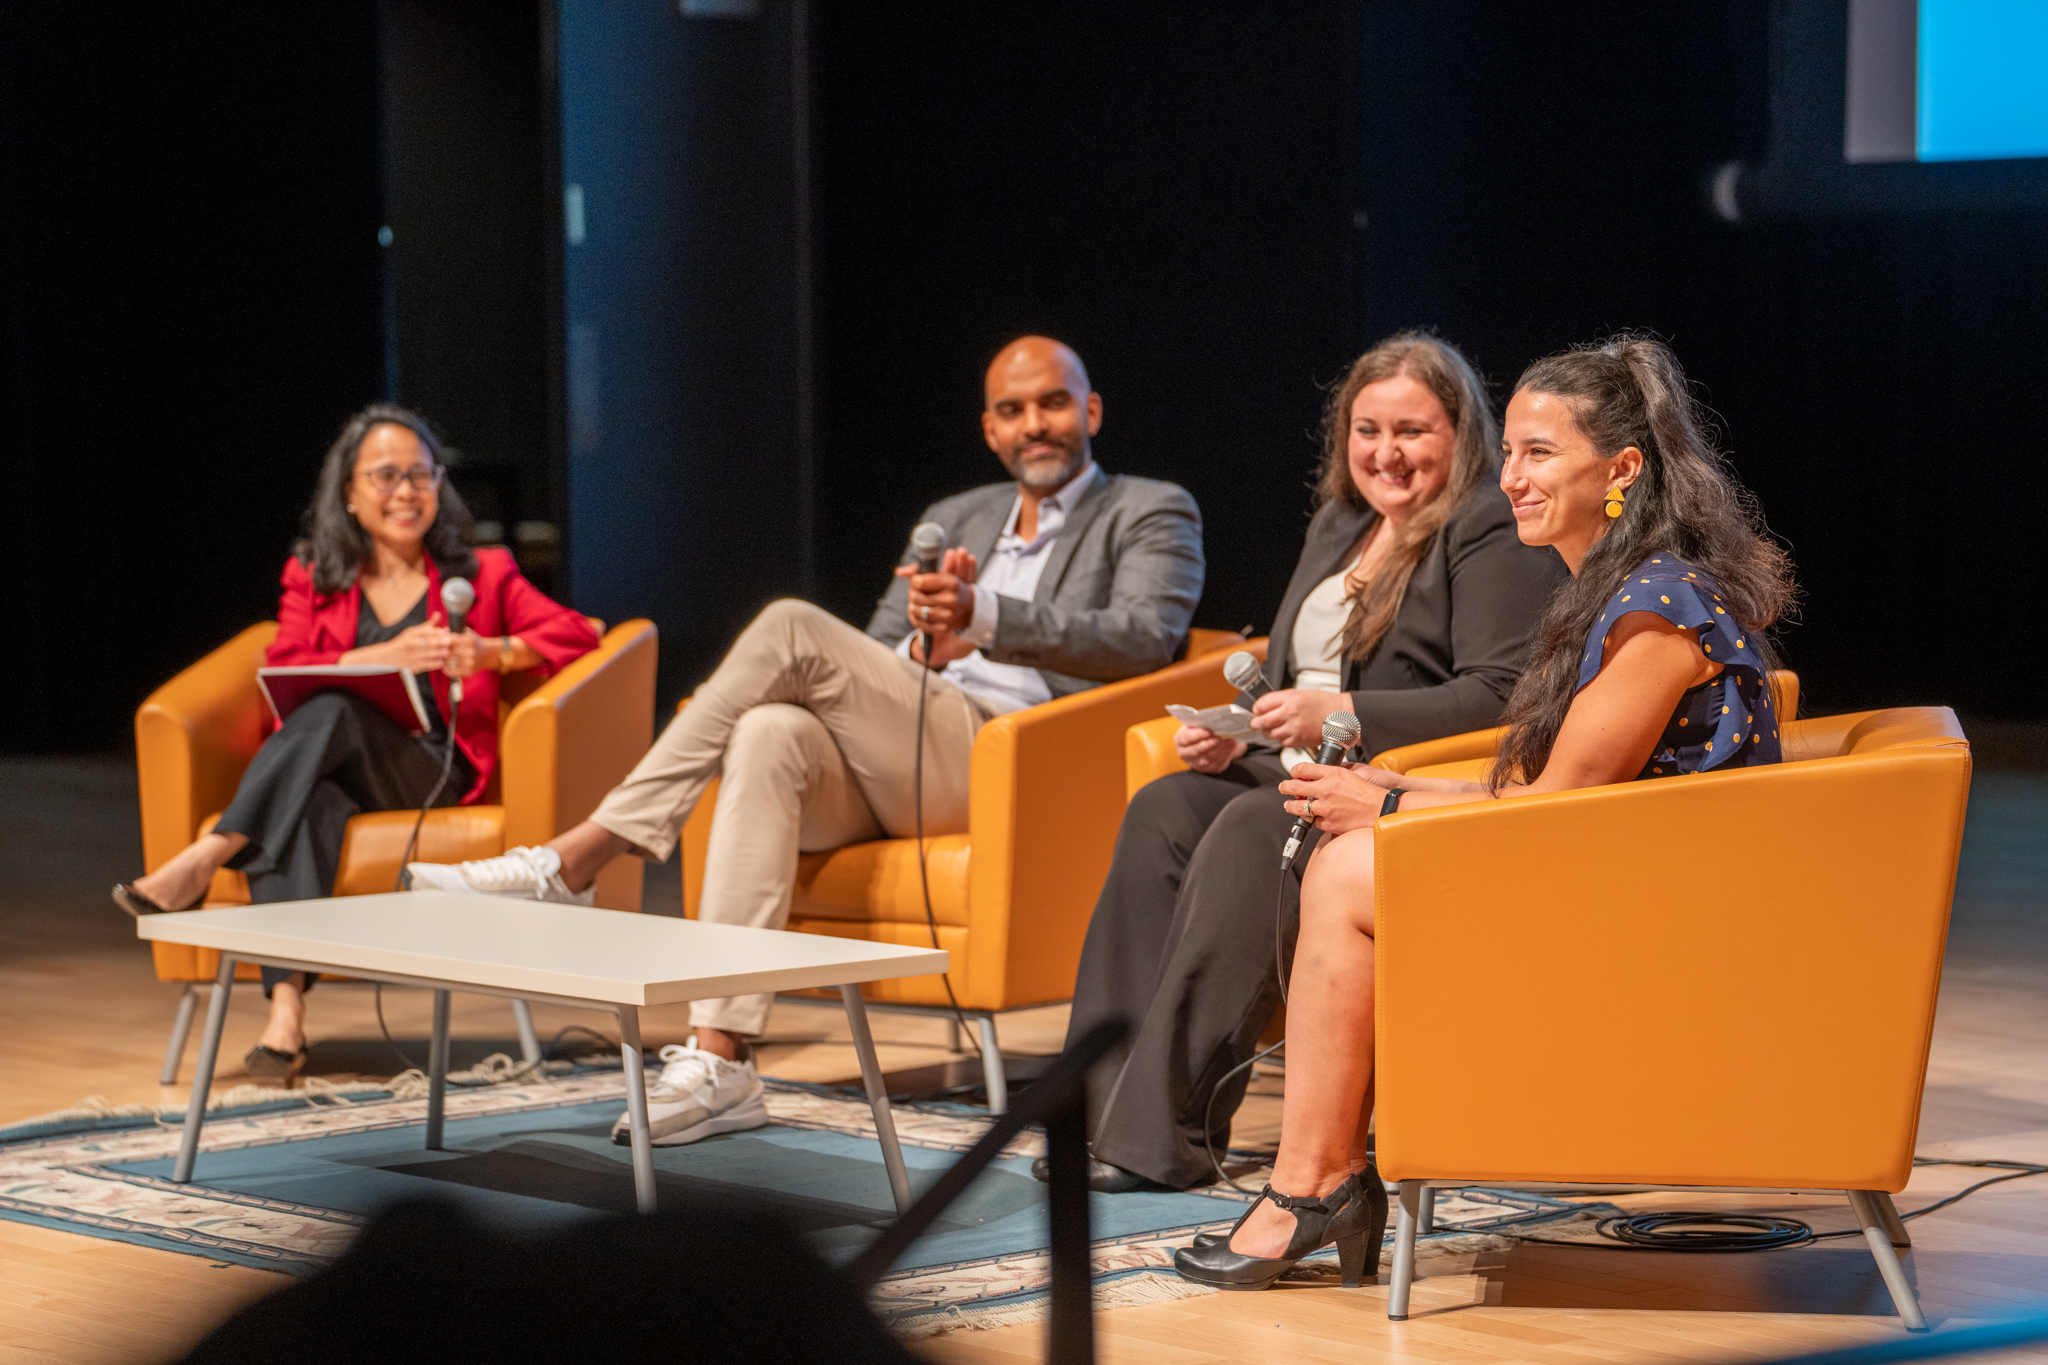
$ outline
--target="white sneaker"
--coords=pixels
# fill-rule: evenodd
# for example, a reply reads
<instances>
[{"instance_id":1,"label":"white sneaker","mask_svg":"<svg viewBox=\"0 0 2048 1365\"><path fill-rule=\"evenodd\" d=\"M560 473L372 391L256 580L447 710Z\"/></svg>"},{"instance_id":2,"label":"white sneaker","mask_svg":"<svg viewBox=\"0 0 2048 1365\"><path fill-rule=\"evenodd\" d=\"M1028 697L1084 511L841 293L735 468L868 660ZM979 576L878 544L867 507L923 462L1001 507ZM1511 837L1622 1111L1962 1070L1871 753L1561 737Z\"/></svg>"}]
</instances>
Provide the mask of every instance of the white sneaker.
<instances>
[{"instance_id":1,"label":"white sneaker","mask_svg":"<svg viewBox=\"0 0 2048 1365\"><path fill-rule=\"evenodd\" d=\"M448 865L414 862L405 867L405 884L409 890L436 890L495 895L570 905L593 906L596 884L580 892L570 890L560 877L561 856L551 848L521 846L497 857Z\"/></svg>"},{"instance_id":2,"label":"white sneaker","mask_svg":"<svg viewBox=\"0 0 2048 1365\"><path fill-rule=\"evenodd\" d=\"M716 1134L759 1128L769 1122L764 1089L754 1061L732 1062L692 1044L664 1046L659 1054L666 1065L650 1087L647 1098L651 1139L654 1145L684 1145ZM611 1136L616 1145L631 1145L630 1114L622 1114L613 1125Z\"/></svg>"}]
</instances>

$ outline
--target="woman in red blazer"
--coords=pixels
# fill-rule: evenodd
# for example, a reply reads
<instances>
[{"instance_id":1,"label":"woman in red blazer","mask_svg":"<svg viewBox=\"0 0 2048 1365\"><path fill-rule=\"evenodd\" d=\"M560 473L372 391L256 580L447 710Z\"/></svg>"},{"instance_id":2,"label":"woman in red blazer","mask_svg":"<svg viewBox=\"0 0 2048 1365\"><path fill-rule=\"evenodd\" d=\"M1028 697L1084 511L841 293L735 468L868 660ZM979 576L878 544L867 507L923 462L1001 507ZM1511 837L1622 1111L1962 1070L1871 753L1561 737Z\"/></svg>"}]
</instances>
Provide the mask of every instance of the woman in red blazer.
<instances>
[{"instance_id":1,"label":"woman in red blazer","mask_svg":"<svg viewBox=\"0 0 2048 1365\"><path fill-rule=\"evenodd\" d=\"M328 452L301 537L283 571L278 634L266 653L270 665L389 664L409 669L431 680L431 729L414 736L354 693L323 691L297 707L258 749L217 826L154 872L114 888L115 903L133 915L197 908L215 871L225 865L245 872L256 904L331 896L346 823L357 812L472 803L481 798L497 765L500 678L512 671L552 673L597 645L596 633L586 618L554 602L524 579L507 550L469 548L470 517L439 461L439 444L423 420L403 408L379 404L352 417ZM270 1023L247 1059L251 1075L287 1075L304 1053L304 973L265 967L263 984L272 1004ZM454 576L469 579L476 594L462 633L448 631L441 584ZM449 683L466 680L448 743Z\"/></svg>"}]
</instances>

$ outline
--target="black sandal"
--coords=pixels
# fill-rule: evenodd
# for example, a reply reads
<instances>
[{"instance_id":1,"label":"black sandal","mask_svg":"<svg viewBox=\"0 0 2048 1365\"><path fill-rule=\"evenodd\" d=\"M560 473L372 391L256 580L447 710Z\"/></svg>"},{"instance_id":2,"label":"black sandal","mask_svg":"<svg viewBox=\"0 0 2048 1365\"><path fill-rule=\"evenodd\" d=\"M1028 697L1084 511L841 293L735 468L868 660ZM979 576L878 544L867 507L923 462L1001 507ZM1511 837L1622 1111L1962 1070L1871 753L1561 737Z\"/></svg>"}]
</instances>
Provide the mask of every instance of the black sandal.
<instances>
[{"instance_id":1,"label":"black sandal","mask_svg":"<svg viewBox=\"0 0 2048 1365\"><path fill-rule=\"evenodd\" d=\"M1184 1278L1226 1290L1263 1290L1307 1256L1333 1243L1337 1246L1343 1288L1357 1288L1376 1275L1388 1214L1388 1200L1375 1169L1352 1174L1334 1191L1320 1198L1280 1195L1268 1185L1238 1221L1240 1227L1262 1201L1269 1201L1293 1214L1297 1225L1283 1256L1276 1258L1251 1257L1231 1250L1228 1236L1207 1245L1195 1244L1175 1251L1174 1267Z\"/></svg>"},{"instance_id":2,"label":"black sandal","mask_svg":"<svg viewBox=\"0 0 2048 1365\"><path fill-rule=\"evenodd\" d=\"M245 1070L252 1077L271 1079L288 1078L298 1070L308 1054L304 1046L296 1053L289 1053L258 1043L244 1056Z\"/></svg>"},{"instance_id":3,"label":"black sandal","mask_svg":"<svg viewBox=\"0 0 2048 1365\"><path fill-rule=\"evenodd\" d=\"M182 913L200 908L206 899L207 891L203 890L197 899L180 910L174 911L155 902L135 888L134 883L119 883L112 888L112 897L116 906L133 917L167 913Z\"/></svg>"}]
</instances>

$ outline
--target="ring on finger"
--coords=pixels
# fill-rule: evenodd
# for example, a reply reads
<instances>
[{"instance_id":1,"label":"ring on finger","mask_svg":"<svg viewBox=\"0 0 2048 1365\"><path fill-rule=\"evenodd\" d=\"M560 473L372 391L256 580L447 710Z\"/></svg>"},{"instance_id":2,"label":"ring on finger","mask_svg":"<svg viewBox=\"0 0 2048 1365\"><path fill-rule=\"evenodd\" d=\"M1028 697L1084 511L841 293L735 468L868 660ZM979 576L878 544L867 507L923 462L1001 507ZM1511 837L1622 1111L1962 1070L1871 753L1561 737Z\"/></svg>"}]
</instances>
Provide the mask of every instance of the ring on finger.
<instances>
[{"instance_id":1,"label":"ring on finger","mask_svg":"<svg viewBox=\"0 0 2048 1365\"><path fill-rule=\"evenodd\" d=\"M1313 814L1313 803L1316 798L1312 796L1307 798L1304 804L1304 817L1313 822L1315 818Z\"/></svg>"}]
</instances>

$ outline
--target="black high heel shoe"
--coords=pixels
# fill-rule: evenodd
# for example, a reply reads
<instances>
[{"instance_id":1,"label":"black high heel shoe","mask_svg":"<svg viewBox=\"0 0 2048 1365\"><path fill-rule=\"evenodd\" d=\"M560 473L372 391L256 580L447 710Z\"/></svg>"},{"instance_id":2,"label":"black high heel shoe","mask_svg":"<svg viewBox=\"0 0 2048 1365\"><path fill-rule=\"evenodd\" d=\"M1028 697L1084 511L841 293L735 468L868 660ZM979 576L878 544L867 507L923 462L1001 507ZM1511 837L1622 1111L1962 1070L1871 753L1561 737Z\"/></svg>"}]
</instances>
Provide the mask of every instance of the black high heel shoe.
<instances>
[{"instance_id":1,"label":"black high heel shoe","mask_svg":"<svg viewBox=\"0 0 2048 1365\"><path fill-rule=\"evenodd\" d=\"M203 889L198 897L190 904L177 911L158 904L135 888L133 883L115 884L111 895L118 908L137 918L147 915L167 913L180 913L200 908L206 898L207 890Z\"/></svg>"},{"instance_id":2,"label":"black high heel shoe","mask_svg":"<svg viewBox=\"0 0 2048 1365\"><path fill-rule=\"evenodd\" d=\"M1174 1262L1177 1272L1190 1280L1228 1290L1263 1290L1311 1253L1333 1243L1337 1246L1343 1287L1356 1289L1376 1274L1388 1215L1388 1200L1375 1170L1352 1174L1336 1190L1319 1199L1278 1194L1268 1185L1238 1221L1239 1228L1263 1200L1293 1213L1297 1224L1284 1255L1276 1258L1251 1257L1231 1250L1228 1236L1207 1245L1193 1245L1176 1250Z\"/></svg>"}]
</instances>

